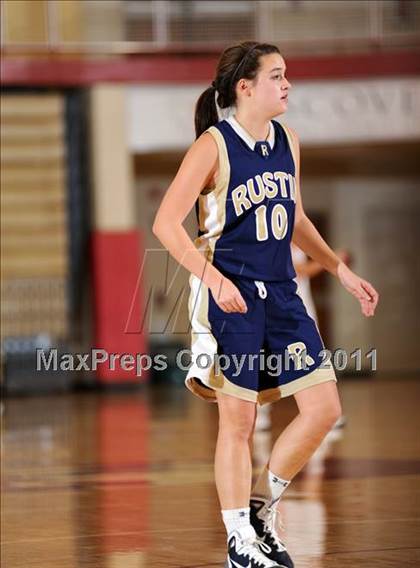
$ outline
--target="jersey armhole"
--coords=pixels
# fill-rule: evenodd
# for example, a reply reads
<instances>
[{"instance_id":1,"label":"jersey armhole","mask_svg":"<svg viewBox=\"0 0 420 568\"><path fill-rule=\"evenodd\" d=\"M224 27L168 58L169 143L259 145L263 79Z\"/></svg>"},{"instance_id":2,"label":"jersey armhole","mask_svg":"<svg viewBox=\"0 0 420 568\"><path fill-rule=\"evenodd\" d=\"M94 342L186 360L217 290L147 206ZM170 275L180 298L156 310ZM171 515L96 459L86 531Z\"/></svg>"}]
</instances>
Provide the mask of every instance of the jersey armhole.
<instances>
[{"instance_id":1,"label":"jersey armhole","mask_svg":"<svg viewBox=\"0 0 420 568\"><path fill-rule=\"evenodd\" d=\"M208 187L204 187L200 193L200 195L205 196L213 192L219 191L226 186L229 180L230 169L226 145L224 138L220 131L212 125L205 131L212 135L216 143L218 150L218 172L214 184Z\"/></svg>"},{"instance_id":2,"label":"jersey armhole","mask_svg":"<svg viewBox=\"0 0 420 568\"><path fill-rule=\"evenodd\" d=\"M295 175L297 175L298 169L296 155L297 157L297 152L295 144L295 139L289 127L277 121L286 134L291 152L295 168Z\"/></svg>"}]
</instances>

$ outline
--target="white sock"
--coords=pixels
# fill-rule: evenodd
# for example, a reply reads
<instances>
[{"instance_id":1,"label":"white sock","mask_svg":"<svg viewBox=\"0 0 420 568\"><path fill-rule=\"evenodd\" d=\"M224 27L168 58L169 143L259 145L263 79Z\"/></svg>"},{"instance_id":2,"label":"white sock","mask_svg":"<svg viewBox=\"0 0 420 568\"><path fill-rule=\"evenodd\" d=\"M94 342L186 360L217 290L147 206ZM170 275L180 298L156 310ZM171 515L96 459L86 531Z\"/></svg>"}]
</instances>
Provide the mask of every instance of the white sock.
<instances>
[{"instance_id":1,"label":"white sock","mask_svg":"<svg viewBox=\"0 0 420 568\"><path fill-rule=\"evenodd\" d=\"M250 507L243 508L222 510L223 521L225 525L228 537L233 530L238 530L244 537L248 538L252 532L256 533L250 522Z\"/></svg>"},{"instance_id":2,"label":"white sock","mask_svg":"<svg viewBox=\"0 0 420 568\"><path fill-rule=\"evenodd\" d=\"M268 464L266 464L256 482L251 495L251 499L254 497L260 497L269 502L269 506L273 504L280 499L283 493L292 480L285 480L271 472L268 468Z\"/></svg>"}]
</instances>

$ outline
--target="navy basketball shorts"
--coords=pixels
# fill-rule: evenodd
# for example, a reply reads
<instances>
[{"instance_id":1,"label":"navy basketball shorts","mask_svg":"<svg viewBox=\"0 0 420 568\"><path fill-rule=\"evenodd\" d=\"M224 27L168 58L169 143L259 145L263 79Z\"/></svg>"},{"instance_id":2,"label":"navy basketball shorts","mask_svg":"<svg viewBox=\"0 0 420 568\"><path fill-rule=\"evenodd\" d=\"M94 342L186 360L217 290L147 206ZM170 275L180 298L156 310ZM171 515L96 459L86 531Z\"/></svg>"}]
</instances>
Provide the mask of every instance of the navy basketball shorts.
<instances>
[{"instance_id":1,"label":"navy basketball shorts","mask_svg":"<svg viewBox=\"0 0 420 568\"><path fill-rule=\"evenodd\" d=\"M301 298L298 294L296 280L278 281L263 281L230 275L228 276L240 291L248 307L247 313L225 312L216 304L209 288L195 275L190 274L190 292L188 305L191 328L191 363L185 379L185 386L199 397L209 402L217 402L216 390L261 405L292 395L305 388L332 380L337 381L333 366L323 352L325 348L315 322L308 314Z\"/></svg>"}]
</instances>

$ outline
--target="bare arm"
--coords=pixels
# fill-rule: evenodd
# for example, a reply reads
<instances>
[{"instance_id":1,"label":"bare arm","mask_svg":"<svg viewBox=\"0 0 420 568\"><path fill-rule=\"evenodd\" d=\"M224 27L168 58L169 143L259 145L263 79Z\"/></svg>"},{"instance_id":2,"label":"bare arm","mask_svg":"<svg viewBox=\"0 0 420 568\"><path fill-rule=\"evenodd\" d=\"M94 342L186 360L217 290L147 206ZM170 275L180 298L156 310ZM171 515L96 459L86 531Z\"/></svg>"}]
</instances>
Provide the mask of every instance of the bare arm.
<instances>
[{"instance_id":1,"label":"bare arm","mask_svg":"<svg viewBox=\"0 0 420 568\"><path fill-rule=\"evenodd\" d=\"M312 278L323 272L324 268L317 262L313 260L309 259L303 262L294 263L294 267L296 272L298 276ZM349 256L345 250L340 249L335 251L335 255L336 254L340 260L348 264L348 260Z\"/></svg>"},{"instance_id":2,"label":"bare arm","mask_svg":"<svg viewBox=\"0 0 420 568\"><path fill-rule=\"evenodd\" d=\"M203 133L192 145L187 152L176 175L165 194L155 217L152 230L155 235L174 258L189 271L201 279L211 290L215 300L224 311L246 311L246 304L235 285L214 267L196 247L183 226L183 222L192 208L201 191L211 180L217 167L218 161L218 151L216 143L210 133Z\"/></svg>"},{"instance_id":3,"label":"bare arm","mask_svg":"<svg viewBox=\"0 0 420 568\"><path fill-rule=\"evenodd\" d=\"M307 260L309 261L294 264L295 270L298 276L303 277L313 278L314 277L323 271L323 267L317 262L312 260Z\"/></svg>"},{"instance_id":4,"label":"bare arm","mask_svg":"<svg viewBox=\"0 0 420 568\"><path fill-rule=\"evenodd\" d=\"M295 131L289 127L293 135L294 140L295 154L297 159L296 170L296 203L294 232L291 240L309 256L332 274L338 278L343 286L354 296L360 301L363 315L368 316L373 315L379 299L379 295L372 285L367 281L361 278L349 269L343 261L338 257L321 236L313 224L304 212L300 188L300 153L299 140Z\"/></svg>"},{"instance_id":5,"label":"bare arm","mask_svg":"<svg viewBox=\"0 0 420 568\"><path fill-rule=\"evenodd\" d=\"M296 132L289 127L293 134L294 138L295 154L297 158L296 170L296 201L294 230L292 240L295 244L315 261L319 263L324 269L337 276L337 268L341 260L328 245L319 233L304 211L300 188L300 147L298 138Z\"/></svg>"},{"instance_id":6,"label":"bare arm","mask_svg":"<svg viewBox=\"0 0 420 568\"><path fill-rule=\"evenodd\" d=\"M305 214L295 226L292 241L314 260L320 264L325 269L337 277L337 268L341 261L321 236L313 224Z\"/></svg>"}]
</instances>

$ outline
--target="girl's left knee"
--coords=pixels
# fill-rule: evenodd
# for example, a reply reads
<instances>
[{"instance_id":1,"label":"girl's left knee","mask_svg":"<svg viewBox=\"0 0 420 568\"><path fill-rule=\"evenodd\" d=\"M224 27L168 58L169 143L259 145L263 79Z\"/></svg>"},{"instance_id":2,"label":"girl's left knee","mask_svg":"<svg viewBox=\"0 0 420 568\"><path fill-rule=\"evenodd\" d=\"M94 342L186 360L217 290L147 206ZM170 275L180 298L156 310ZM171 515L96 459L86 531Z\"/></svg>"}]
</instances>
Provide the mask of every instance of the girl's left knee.
<instances>
[{"instance_id":1,"label":"girl's left knee","mask_svg":"<svg viewBox=\"0 0 420 568\"><path fill-rule=\"evenodd\" d=\"M322 425L323 429L330 429L342 415L342 408L337 389L332 385L328 383L324 383L314 387L295 394L295 398L301 415L311 419L317 423Z\"/></svg>"},{"instance_id":2,"label":"girl's left knee","mask_svg":"<svg viewBox=\"0 0 420 568\"><path fill-rule=\"evenodd\" d=\"M342 415L342 410L341 405L339 401L332 401L326 404L325 411L325 419L329 427L332 427Z\"/></svg>"}]
</instances>

